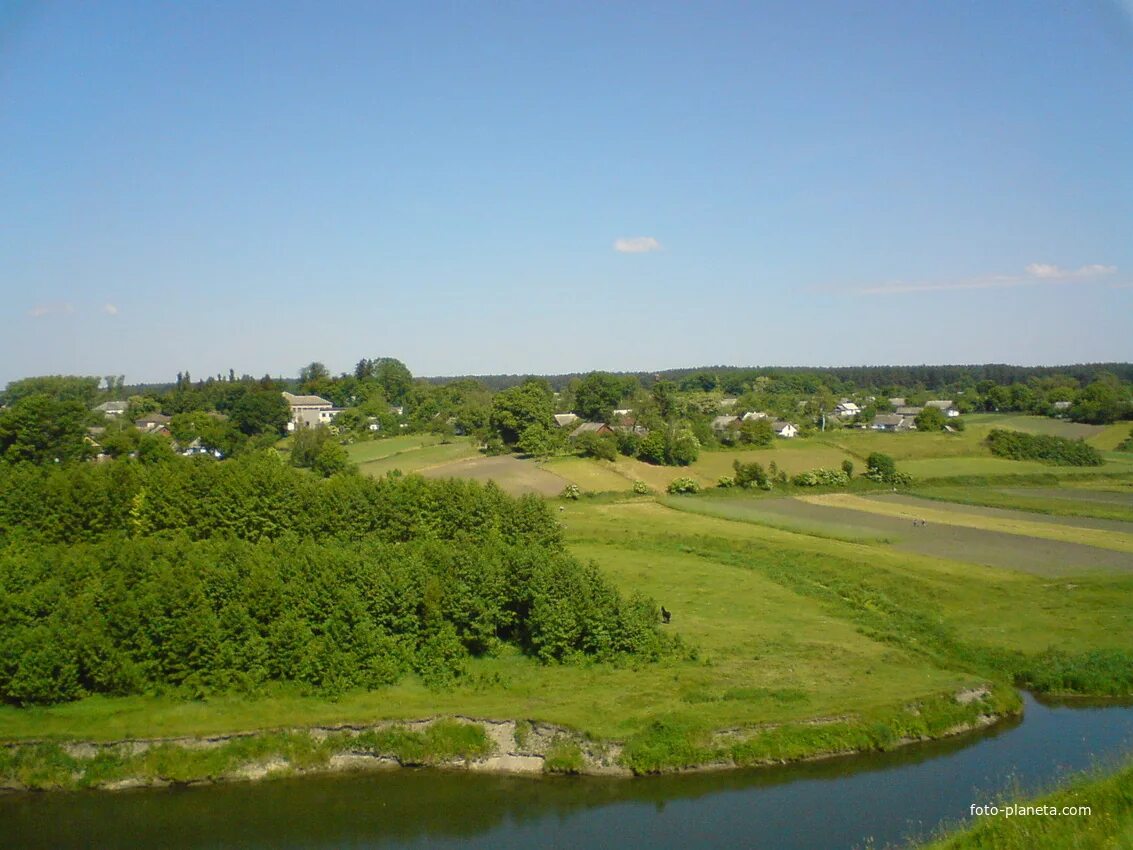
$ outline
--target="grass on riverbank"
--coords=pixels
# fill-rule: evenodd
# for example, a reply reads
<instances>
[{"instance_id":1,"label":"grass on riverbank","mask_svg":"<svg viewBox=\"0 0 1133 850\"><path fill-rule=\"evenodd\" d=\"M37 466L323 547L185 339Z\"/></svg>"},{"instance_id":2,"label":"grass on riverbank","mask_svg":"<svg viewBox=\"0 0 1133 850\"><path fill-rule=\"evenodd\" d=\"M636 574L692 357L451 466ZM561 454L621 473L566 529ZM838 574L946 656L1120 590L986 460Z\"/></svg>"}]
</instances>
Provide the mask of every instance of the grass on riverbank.
<instances>
[{"instance_id":1,"label":"grass on riverbank","mask_svg":"<svg viewBox=\"0 0 1133 850\"><path fill-rule=\"evenodd\" d=\"M937 838L929 843L917 845L922 850L1064 850L1104 850L1133 847L1133 762L1108 776L1086 775L1076 778L1057 790L1036 797L1014 800L1000 800L991 804L1000 807L1000 814L982 816L974 824ZM1007 806L1032 807L1027 809L1016 808L1012 817L1006 816ZM1088 813L1083 813L1081 807L1088 807Z\"/></svg>"}]
</instances>

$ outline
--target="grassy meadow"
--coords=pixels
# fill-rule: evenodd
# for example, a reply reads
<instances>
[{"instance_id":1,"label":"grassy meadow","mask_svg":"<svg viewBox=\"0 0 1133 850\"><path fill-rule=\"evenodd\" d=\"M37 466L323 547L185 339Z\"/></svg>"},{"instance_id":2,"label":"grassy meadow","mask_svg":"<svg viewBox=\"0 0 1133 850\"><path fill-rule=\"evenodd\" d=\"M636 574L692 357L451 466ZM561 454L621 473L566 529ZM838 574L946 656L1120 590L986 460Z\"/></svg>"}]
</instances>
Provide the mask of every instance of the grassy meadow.
<instances>
[{"instance_id":1,"label":"grassy meadow","mask_svg":"<svg viewBox=\"0 0 1133 850\"><path fill-rule=\"evenodd\" d=\"M553 503L571 553L598 565L624 593L644 593L673 613L665 629L681 638L683 651L664 662L548 666L512 651L473 661L453 688L434 691L412 676L381 690L347 693L333 700L282 687L189 701L170 695L94 698L48 707L0 707L0 741L95 740L216 734L455 715L558 723L599 741L619 742L622 763L642 773L711 763L754 764L832 752L889 748L904 740L936 736L974 722L977 715L1018 710L1013 684L1032 684L1054 693L1133 694L1133 493L1121 471L1108 463L1089 478L1062 482L1043 471L1037 487L972 482L915 483L916 502L865 486L836 493L777 488L773 493L717 490L697 496L663 496L668 481L686 473L710 485L738 459L775 463L789 472L853 460L860 472L870 451L890 450L905 471L920 463L1028 466L987 456L979 435L999 422L991 417L959 434L834 433L777 443L767 450L707 451L688 469L661 468L623 458L611 463L566 456L541 463L514 457L484 458L468 440L409 436L359 443L348 449L364 474L379 475L391 469L496 480L506 490L556 496L568 482L600 497ZM653 487L653 495L630 494L637 479ZM928 519L927 527L914 527L909 517Z\"/></svg>"}]
</instances>

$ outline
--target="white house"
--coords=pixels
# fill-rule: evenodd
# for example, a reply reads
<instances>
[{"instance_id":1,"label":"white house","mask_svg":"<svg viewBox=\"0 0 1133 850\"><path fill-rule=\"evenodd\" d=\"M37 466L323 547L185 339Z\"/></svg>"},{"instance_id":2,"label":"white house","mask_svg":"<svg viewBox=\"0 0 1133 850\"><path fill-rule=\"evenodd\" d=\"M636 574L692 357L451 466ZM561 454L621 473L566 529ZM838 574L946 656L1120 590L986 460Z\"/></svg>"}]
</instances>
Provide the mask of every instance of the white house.
<instances>
[{"instance_id":1,"label":"white house","mask_svg":"<svg viewBox=\"0 0 1133 850\"><path fill-rule=\"evenodd\" d=\"M833 411L834 415L839 417L850 418L860 415L861 411L860 407L854 402L846 400L842 400L836 406Z\"/></svg>"},{"instance_id":2,"label":"white house","mask_svg":"<svg viewBox=\"0 0 1133 850\"><path fill-rule=\"evenodd\" d=\"M558 427L563 428L570 426L580 421L580 417L576 414L572 412L555 414L554 413L554 418Z\"/></svg>"},{"instance_id":3,"label":"white house","mask_svg":"<svg viewBox=\"0 0 1133 850\"><path fill-rule=\"evenodd\" d=\"M931 400L925 402L925 407L934 407L939 409L949 418L955 418L960 416L960 412L954 404L952 400Z\"/></svg>"},{"instance_id":4,"label":"white house","mask_svg":"<svg viewBox=\"0 0 1133 850\"><path fill-rule=\"evenodd\" d=\"M770 418L767 413L759 411L746 412L742 417L743 421L747 421Z\"/></svg>"},{"instance_id":5,"label":"white house","mask_svg":"<svg viewBox=\"0 0 1133 850\"><path fill-rule=\"evenodd\" d=\"M772 423L772 430L778 436L784 438L792 438L797 436L799 432L798 428L794 424L781 420L777 420Z\"/></svg>"},{"instance_id":6,"label":"white house","mask_svg":"<svg viewBox=\"0 0 1133 850\"><path fill-rule=\"evenodd\" d=\"M290 408L291 418L288 424L288 432L304 427L313 427L330 424L341 409L336 409L330 401L314 395L295 395L285 391L281 394L288 403Z\"/></svg>"},{"instance_id":7,"label":"white house","mask_svg":"<svg viewBox=\"0 0 1133 850\"><path fill-rule=\"evenodd\" d=\"M101 413L108 417L118 417L124 415L127 411L130 403L126 401L107 401L93 408L94 411Z\"/></svg>"}]
</instances>

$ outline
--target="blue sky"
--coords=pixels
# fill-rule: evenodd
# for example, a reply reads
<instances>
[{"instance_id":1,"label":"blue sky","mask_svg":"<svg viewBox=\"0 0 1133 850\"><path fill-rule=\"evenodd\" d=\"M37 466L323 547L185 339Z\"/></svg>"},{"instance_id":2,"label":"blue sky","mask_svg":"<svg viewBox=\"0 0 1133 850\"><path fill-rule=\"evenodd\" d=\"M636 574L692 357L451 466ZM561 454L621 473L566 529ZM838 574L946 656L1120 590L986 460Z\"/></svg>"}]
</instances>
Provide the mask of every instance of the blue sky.
<instances>
[{"instance_id":1,"label":"blue sky","mask_svg":"<svg viewBox=\"0 0 1133 850\"><path fill-rule=\"evenodd\" d=\"M125 374L128 381L168 379L179 371L292 375L313 359L343 372L361 357L397 356L419 375L649 369L707 364L1050 363L1132 359L1133 320L1133 4L1114 2L594 3L146 2L0 2L0 382L45 373Z\"/></svg>"}]
</instances>

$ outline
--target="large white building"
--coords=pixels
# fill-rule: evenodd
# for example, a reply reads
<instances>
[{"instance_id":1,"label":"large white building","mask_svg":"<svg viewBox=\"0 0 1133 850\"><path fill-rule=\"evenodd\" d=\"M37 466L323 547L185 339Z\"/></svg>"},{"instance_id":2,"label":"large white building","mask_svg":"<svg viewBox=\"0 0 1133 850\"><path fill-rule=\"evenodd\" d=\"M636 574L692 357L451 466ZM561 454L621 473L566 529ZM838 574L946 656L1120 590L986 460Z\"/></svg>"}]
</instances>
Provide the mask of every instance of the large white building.
<instances>
[{"instance_id":1,"label":"large white building","mask_svg":"<svg viewBox=\"0 0 1133 850\"><path fill-rule=\"evenodd\" d=\"M289 404L291 416L288 426L288 431L293 431L299 428L330 424L334 418L342 410L334 408L331 402L318 396L312 395L295 395L285 391L281 394Z\"/></svg>"}]
</instances>

